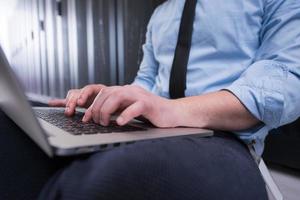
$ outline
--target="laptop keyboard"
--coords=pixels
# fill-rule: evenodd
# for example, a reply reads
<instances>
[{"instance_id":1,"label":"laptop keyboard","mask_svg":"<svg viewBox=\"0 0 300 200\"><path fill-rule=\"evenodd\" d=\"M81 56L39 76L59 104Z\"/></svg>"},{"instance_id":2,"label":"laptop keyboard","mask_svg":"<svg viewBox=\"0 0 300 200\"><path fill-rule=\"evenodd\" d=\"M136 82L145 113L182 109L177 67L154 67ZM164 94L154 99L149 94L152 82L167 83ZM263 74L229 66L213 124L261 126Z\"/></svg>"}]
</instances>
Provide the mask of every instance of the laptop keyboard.
<instances>
[{"instance_id":1,"label":"laptop keyboard","mask_svg":"<svg viewBox=\"0 0 300 200\"><path fill-rule=\"evenodd\" d=\"M48 109L35 109L36 116L64 130L71 134L75 135L90 134L103 134L121 132L125 132L142 131L146 130L145 128L137 127L129 125L121 126L117 125L116 121L111 121L109 126L102 126L98 124L92 122L84 123L81 121L84 114L85 113L78 112L72 117L66 117L63 110Z\"/></svg>"}]
</instances>

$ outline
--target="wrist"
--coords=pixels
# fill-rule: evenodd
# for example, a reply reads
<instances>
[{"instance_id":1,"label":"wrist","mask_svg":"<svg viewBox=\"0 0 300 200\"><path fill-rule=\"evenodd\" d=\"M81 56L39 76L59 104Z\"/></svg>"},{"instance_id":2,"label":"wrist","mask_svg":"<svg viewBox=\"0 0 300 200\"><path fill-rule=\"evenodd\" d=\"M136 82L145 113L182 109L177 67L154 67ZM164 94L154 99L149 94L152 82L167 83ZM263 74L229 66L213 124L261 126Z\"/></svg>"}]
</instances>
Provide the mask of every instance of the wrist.
<instances>
[{"instance_id":1,"label":"wrist","mask_svg":"<svg viewBox=\"0 0 300 200\"><path fill-rule=\"evenodd\" d=\"M157 126L163 128L170 128L179 126L179 121L178 115L179 117L177 110L174 100L167 99L162 97L158 97L155 101L152 101L152 108L149 114L150 115L145 117L149 117L150 121Z\"/></svg>"},{"instance_id":2,"label":"wrist","mask_svg":"<svg viewBox=\"0 0 300 200\"><path fill-rule=\"evenodd\" d=\"M186 119L187 115L186 111L186 107L182 101L181 100L173 99L167 99L168 103L168 116L167 116L172 127L187 126Z\"/></svg>"},{"instance_id":3,"label":"wrist","mask_svg":"<svg viewBox=\"0 0 300 200\"><path fill-rule=\"evenodd\" d=\"M171 99L166 99L167 103L167 113L166 118L167 118L170 125L170 127L177 127L182 126L181 117L180 113L181 113L182 108L180 106L179 108L180 104L175 100Z\"/></svg>"},{"instance_id":4,"label":"wrist","mask_svg":"<svg viewBox=\"0 0 300 200\"><path fill-rule=\"evenodd\" d=\"M170 100L172 101L172 116L174 116L174 121L176 124L176 126L191 127L207 128L209 125L209 114L207 114L207 108L205 105L205 99L204 99L199 96L195 97L188 97L174 100Z\"/></svg>"}]
</instances>

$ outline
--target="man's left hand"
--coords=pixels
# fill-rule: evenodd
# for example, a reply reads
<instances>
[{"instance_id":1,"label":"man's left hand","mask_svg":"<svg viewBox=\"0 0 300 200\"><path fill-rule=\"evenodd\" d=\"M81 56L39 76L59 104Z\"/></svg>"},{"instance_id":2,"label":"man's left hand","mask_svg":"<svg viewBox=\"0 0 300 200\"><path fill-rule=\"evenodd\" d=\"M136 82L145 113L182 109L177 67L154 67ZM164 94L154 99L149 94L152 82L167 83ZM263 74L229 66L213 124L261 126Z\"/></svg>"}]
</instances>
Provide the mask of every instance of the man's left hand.
<instances>
[{"instance_id":1,"label":"man's left hand","mask_svg":"<svg viewBox=\"0 0 300 200\"><path fill-rule=\"evenodd\" d=\"M136 117L142 116L149 120L152 124L158 127L175 127L176 123L175 118L169 116L175 116L171 113L175 110L172 105L172 100L166 99L153 94L138 86L132 85L128 85L124 86L116 86L103 88L98 94L91 106L87 109L84 117L83 118L83 122L87 122L91 120L95 122L105 126L109 125L110 120L112 115L116 113L120 112L120 114L117 118L118 125L124 125Z\"/></svg>"}]
</instances>

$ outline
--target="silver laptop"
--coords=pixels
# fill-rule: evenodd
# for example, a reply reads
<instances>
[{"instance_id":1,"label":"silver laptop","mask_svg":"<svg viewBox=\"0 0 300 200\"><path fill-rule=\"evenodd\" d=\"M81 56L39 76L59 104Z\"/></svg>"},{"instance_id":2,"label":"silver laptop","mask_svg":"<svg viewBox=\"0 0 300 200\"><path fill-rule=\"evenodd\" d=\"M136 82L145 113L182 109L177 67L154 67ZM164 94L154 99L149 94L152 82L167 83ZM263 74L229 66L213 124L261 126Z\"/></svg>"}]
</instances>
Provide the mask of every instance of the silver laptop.
<instances>
[{"instance_id":1,"label":"silver laptop","mask_svg":"<svg viewBox=\"0 0 300 200\"><path fill-rule=\"evenodd\" d=\"M118 126L114 121L107 127L92 123L82 123L81 119L84 113L84 109L78 109L74 117L67 118L64 114L64 108L35 107L31 107L23 90L9 64L1 47L0 48L0 107L19 127L23 129L26 134L49 156L66 156L105 150L119 146L129 144L137 141L176 136L191 135L196 135L205 137L213 135L213 131L199 128L156 128L137 120L133 120L127 126Z\"/></svg>"}]
</instances>

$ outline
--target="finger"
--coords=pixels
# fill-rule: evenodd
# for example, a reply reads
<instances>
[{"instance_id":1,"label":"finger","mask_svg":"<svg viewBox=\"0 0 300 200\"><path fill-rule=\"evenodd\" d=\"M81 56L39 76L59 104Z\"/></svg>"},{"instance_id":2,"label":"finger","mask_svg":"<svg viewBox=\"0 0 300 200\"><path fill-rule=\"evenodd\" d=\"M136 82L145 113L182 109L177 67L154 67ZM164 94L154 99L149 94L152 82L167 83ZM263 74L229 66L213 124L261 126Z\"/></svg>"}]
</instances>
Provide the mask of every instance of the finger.
<instances>
[{"instance_id":1,"label":"finger","mask_svg":"<svg viewBox=\"0 0 300 200\"><path fill-rule=\"evenodd\" d=\"M66 107L65 114L69 116L73 115L75 112L77 104L78 94L79 93L74 93L72 94L71 94L66 105Z\"/></svg>"},{"instance_id":2,"label":"finger","mask_svg":"<svg viewBox=\"0 0 300 200\"><path fill-rule=\"evenodd\" d=\"M96 97L92 105L92 117L94 122L96 123L100 123L100 111L104 102L113 92L117 90L118 87L112 87L108 88L105 88L100 91Z\"/></svg>"},{"instance_id":3,"label":"finger","mask_svg":"<svg viewBox=\"0 0 300 200\"><path fill-rule=\"evenodd\" d=\"M123 111L120 116L116 119L118 125L122 126L126 124L130 121L136 117L137 117L144 114L145 110L145 106L143 102L139 101L136 102L132 104Z\"/></svg>"},{"instance_id":4,"label":"finger","mask_svg":"<svg viewBox=\"0 0 300 200\"><path fill-rule=\"evenodd\" d=\"M66 105L66 99L52 99L54 100L50 100L48 103L49 106L52 107L65 107Z\"/></svg>"},{"instance_id":5,"label":"finger","mask_svg":"<svg viewBox=\"0 0 300 200\"><path fill-rule=\"evenodd\" d=\"M90 99L94 92L94 91L92 87L87 87L83 88L80 92L77 103L78 105L84 107L87 103L89 99Z\"/></svg>"},{"instance_id":6,"label":"finger","mask_svg":"<svg viewBox=\"0 0 300 200\"><path fill-rule=\"evenodd\" d=\"M92 111L91 113L92 106L90 106L85 112L85 113L82 119L82 122L86 123L90 121L91 121L92 117Z\"/></svg>"},{"instance_id":7,"label":"finger","mask_svg":"<svg viewBox=\"0 0 300 200\"><path fill-rule=\"evenodd\" d=\"M99 107L97 106L97 102L98 102L102 93L102 89L97 95L94 100L92 104L89 108L90 109L91 117L95 123L99 123L100 116L99 115Z\"/></svg>"},{"instance_id":8,"label":"finger","mask_svg":"<svg viewBox=\"0 0 300 200\"><path fill-rule=\"evenodd\" d=\"M70 98L74 92L74 90L69 90L66 96L65 101L65 107L67 107L68 103L70 99Z\"/></svg>"},{"instance_id":9,"label":"finger","mask_svg":"<svg viewBox=\"0 0 300 200\"><path fill-rule=\"evenodd\" d=\"M100 110L100 124L104 126L110 125L109 124L112 113L113 115L120 107L122 101L123 103L124 99L117 95L109 95L111 96L107 97L102 106Z\"/></svg>"},{"instance_id":10,"label":"finger","mask_svg":"<svg viewBox=\"0 0 300 200\"><path fill-rule=\"evenodd\" d=\"M69 90L67 94L65 99L66 99L67 102L65 103L67 103L70 97L75 91L73 90Z\"/></svg>"}]
</instances>

